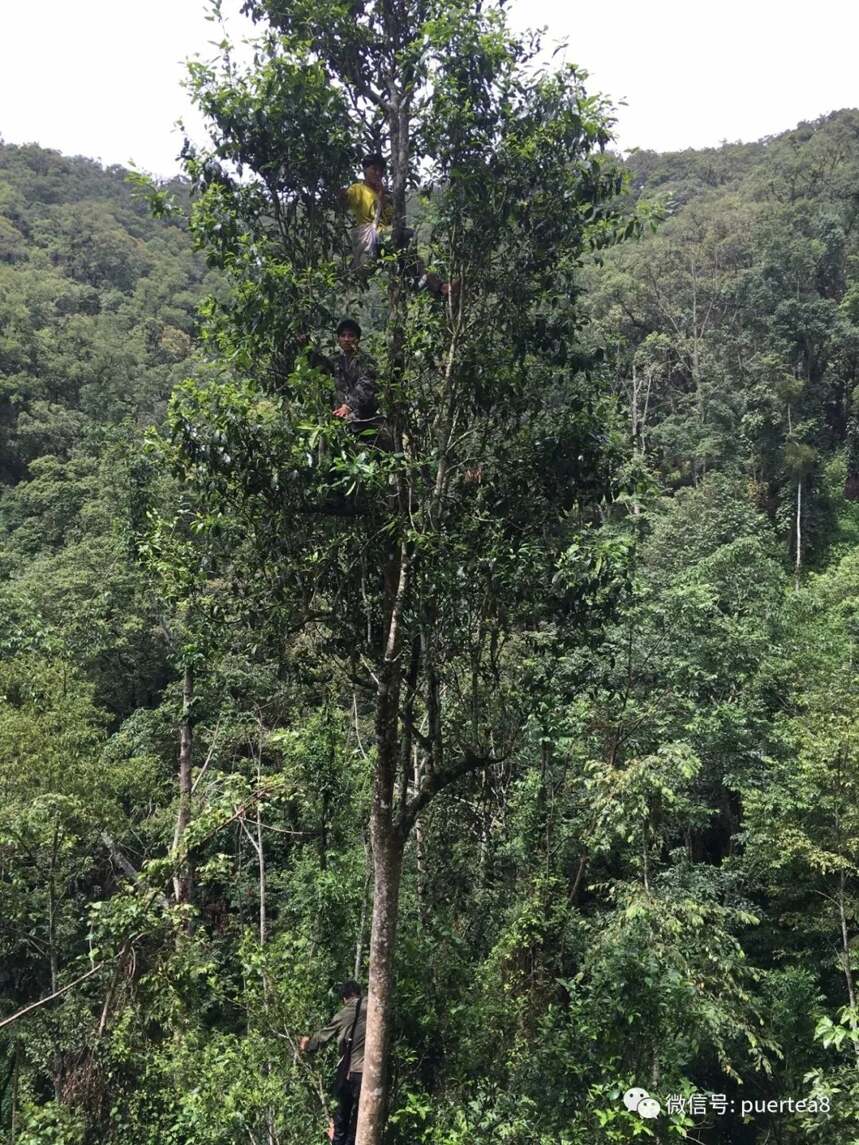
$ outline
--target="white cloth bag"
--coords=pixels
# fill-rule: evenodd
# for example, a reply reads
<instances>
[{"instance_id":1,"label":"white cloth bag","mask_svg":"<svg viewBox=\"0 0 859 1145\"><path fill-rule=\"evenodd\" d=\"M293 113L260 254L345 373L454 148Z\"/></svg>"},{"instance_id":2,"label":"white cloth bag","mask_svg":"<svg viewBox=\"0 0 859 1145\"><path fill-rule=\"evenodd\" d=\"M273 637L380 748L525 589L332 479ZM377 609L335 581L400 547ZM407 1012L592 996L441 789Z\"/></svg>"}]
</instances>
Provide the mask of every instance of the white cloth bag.
<instances>
[{"instance_id":1,"label":"white cloth bag","mask_svg":"<svg viewBox=\"0 0 859 1145\"><path fill-rule=\"evenodd\" d=\"M355 269L361 269L374 260L378 252L380 238L379 231L382 209L383 194L379 193L376 198L376 205L373 222L357 224L351 230L353 250L353 265Z\"/></svg>"}]
</instances>

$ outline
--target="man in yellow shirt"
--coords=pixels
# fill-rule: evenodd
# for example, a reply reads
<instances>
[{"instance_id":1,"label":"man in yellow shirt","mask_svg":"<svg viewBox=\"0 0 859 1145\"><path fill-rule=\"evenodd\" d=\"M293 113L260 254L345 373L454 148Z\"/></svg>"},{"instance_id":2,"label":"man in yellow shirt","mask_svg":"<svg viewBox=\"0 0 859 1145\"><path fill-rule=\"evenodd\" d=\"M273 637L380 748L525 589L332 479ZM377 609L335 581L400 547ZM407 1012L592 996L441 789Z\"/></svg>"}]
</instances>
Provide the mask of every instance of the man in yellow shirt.
<instances>
[{"instance_id":1,"label":"man in yellow shirt","mask_svg":"<svg viewBox=\"0 0 859 1145\"><path fill-rule=\"evenodd\" d=\"M353 222L351 233L353 252L353 268L362 270L371 264L383 248L392 240L393 206L384 184L386 162L381 154L373 153L364 158L363 165L364 181L354 183L341 193L341 198L352 214ZM432 295L445 296L450 293L450 284L442 281L439 276L427 270L422 260L408 248L414 239L414 230L405 228L400 249L406 256L410 278L418 289L427 289Z\"/></svg>"},{"instance_id":2,"label":"man in yellow shirt","mask_svg":"<svg viewBox=\"0 0 859 1145\"><path fill-rule=\"evenodd\" d=\"M390 237L393 218L393 206L384 186L385 159L379 154L371 154L366 157L363 163L364 180L354 183L343 192L342 196L353 217L354 224L351 231L353 247L353 264L357 270L365 267L376 257L380 245Z\"/></svg>"}]
</instances>

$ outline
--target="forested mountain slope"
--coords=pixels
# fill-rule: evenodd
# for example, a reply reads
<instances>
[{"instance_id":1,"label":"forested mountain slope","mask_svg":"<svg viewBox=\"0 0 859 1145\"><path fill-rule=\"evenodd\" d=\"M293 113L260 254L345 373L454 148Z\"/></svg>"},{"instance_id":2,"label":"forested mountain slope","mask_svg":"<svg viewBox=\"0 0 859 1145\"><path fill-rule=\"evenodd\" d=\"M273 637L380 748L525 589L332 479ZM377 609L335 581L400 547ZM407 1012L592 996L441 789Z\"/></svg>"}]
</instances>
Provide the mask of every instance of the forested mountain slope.
<instances>
[{"instance_id":1,"label":"forested mountain slope","mask_svg":"<svg viewBox=\"0 0 859 1145\"><path fill-rule=\"evenodd\" d=\"M859 375L859 114L843 111L761 143L661 156L638 151L629 159L636 194L662 200L668 216L656 235L612 253L593 285L592 307L599 320L598 341L610 347L610 358L630 408L638 447L647 451L672 489L717 469L742 472L754 483L754 494L796 556L796 500L801 485L801 558L823 559L837 532L841 490L859 497L859 453L857 393Z\"/></svg>"},{"instance_id":2,"label":"forested mountain slope","mask_svg":"<svg viewBox=\"0 0 859 1145\"><path fill-rule=\"evenodd\" d=\"M859 1096L856 976L859 927L859 740L856 643L859 601L859 111L845 111L761 143L629 159L632 198L665 201L658 230L607 251L601 267L583 272L589 323L575 352L602 380L601 433L617 467L614 501L603 505L593 550L569 548L556 578L582 588L573 606L596 617L587 643L565 652L518 585L503 586L518 628L484 663L464 648L442 684L452 696L502 708L529 704L528 729L492 767L449 788L422 814L405 856L389 1139L393 1143L571 1145L644 1141L651 1127L622 1105L624 1090L643 1085L663 1102L655 1140L855 1143ZM296 1056L297 1041L333 1009L332 982L366 971L370 725L363 665L344 696L331 665L349 661L348 639L328 614L298 636L276 593L278 571L251 561L258 521L231 523L249 557L228 562L182 524L207 508L166 469L167 444L143 445L147 427L164 425L168 394L185 376L215 370L198 344L198 303L222 284L205 267L180 222L151 219L120 171L30 147L0 148L0 1020L76 982L56 1000L0 1029L0 1127L16 1145L305 1143L321 1139L325 1070ZM279 415L276 393L241 423L233 373L223 373L229 408L207 448L225 470L230 433L253 449ZM184 746L195 768L187 831L193 892L176 885L177 759ZM491 481L509 443L488 442L486 473L465 490L478 520L492 519ZM569 483L577 463L546 448L545 483ZM335 599L333 607L361 627L367 600ZM183 397L171 415L174 434L190 419ZM692 1111L667 1097L707 1094ZM463 608L480 610L462 583Z\"/></svg>"},{"instance_id":3,"label":"forested mountain slope","mask_svg":"<svg viewBox=\"0 0 859 1145\"><path fill-rule=\"evenodd\" d=\"M152 701L150 673L164 683L138 604L131 604L138 581L127 560L128 522L144 430L162 420L171 389L187 372L197 325L197 307L208 290L205 268L182 225L153 221L146 203L135 198L125 171L31 147L0 146L0 478L2 482L0 560L5 621L0 643L5 651L62 649L98 683L100 699L123 716L140 702Z\"/></svg>"}]
</instances>

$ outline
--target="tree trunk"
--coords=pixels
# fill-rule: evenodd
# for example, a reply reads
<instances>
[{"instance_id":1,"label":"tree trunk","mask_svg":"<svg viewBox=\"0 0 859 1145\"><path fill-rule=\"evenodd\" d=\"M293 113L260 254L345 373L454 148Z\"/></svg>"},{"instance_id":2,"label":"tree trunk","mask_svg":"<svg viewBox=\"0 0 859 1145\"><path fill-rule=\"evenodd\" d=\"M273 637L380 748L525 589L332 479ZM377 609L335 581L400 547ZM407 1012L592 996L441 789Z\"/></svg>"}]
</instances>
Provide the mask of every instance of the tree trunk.
<instances>
[{"instance_id":1,"label":"tree trunk","mask_svg":"<svg viewBox=\"0 0 859 1145\"><path fill-rule=\"evenodd\" d=\"M52 847L48 886L48 941L51 993L55 993L58 988L58 958L56 938L57 912L56 873L60 836L59 824L55 824L52 841Z\"/></svg>"},{"instance_id":2,"label":"tree trunk","mask_svg":"<svg viewBox=\"0 0 859 1145\"><path fill-rule=\"evenodd\" d=\"M856 993L851 964L852 951L850 943L845 902L846 881L843 869L840 874L838 900L838 905L842 944L842 955L850 1012L850 1026L854 1057L859 1069L859 1028L857 1024L856 1007Z\"/></svg>"},{"instance_id":3,"label":"tree trunk","mask_svg":"<svg viewBox=\"0 0 859 1145\"><path fill-rule=\"evenodd\" d=\"M387 1113L387 1050L390 1033L393 995L393 961L405 836L396 819L395 792L401 756L399 703L401 679L402 615L408 589L410 557L406 541L397 541L386 559L384 577L385 607L384 645L378 680L375 727L377 748L370 827L373 862L374 893L369 954L369 974L363 1080L358 1116L356 1145L381 1145ZM393 242L398 251L403 246L406 223L406 195L409 161L409 97L405 92L396 55L404 46L399 8L388 0L383 0L382 17L387 41L392 47L390 70L385 78L388 101ZM404 372L407 300L403 264L410 255L404 254L389 282L388 359L391 394L396 394ZM402 449L405 411L396 399L390 405L389 416L396 449ZM401 470L397 475L397 503L402 529L408 520L407 476Z\"/></svg>"},{"instance_id":4,"label":"tree trunk","mask_svg":"<svg viewBox=\"0 0 859 1145\"><path fill-rule=\"evenodd\" d=\"M797 486L796 517L796 546L795 569L795 588L798 590L800 586L800 581L802 561L802 535L801 524L802 502L802 478L799 476Z\"/></svg>"},{"instance_id":5,"label":"tree trunk","mask_svg":"<svg viewBox=\"0 0 859 1145\"><path fill-rule=\"evenodd\" d=\"M261 804L258 799L256 821L257 837L258 876L259 892L259 937L260 945L264 946L267 940L267 888L264 843L262 829L262 819Z\"/></svg>"},{"instance_id":6,"label":"tree trunk","mask_svg":"<svg viewBox=\"0 0 859 1145\"><path fill-rule=\"evenodd\" d=\"M51 995L58 991L58 957L56 937L57 917L56 870L60 836L59 824L55 824L53 835L49 879L49 903L48 936ZM55 1100L59 1102L62 1085L62 1054L58 1051L53 1054L53 1077Z\"/></svg>"},{"instance_id":7,"label":"tree trunk","mask_svg":"<svg viewBox=\"0 0 859 1145\"><path fill-rule=\"evenodd\" d=\"M364 941L368 901L373 874L371 850L365 834L364 839L365 861L365 877L363 887L360 918L356 938L355 959L354 963L353 978L360 982L362 975Z\"/></svg>"},{"instance_id":8,"label":"tree trunk","mask_svg":"<svg viewBox=\"0 0 859 1145\"><path fill-rule=\"evenodd\" d=\"M178 769L179 804L175 829L173 846L175 866L174 879L174 897L177 904L191 903L193 890L193 879L190 858L182 852L185 833L191 818L192 770L192 757L193 735L191 717L191 709L193 701L193 675L191 667L186 667L183 679L183 698Z\"/></svg>"},{"instance_id":9,"label":"tree trunk","mask_svg":"<svg viewBox=\"0 0 859 1145\"><path fill-rule=\"evenodd\" d=\"M17 1137L18 1103L18 1095L20 1068L20 1041L16 1037L15 1042L14 1058L11 1091L11 1112L10 1135L10 1145L16 1145Z\"/></svg>"},{"instance_id":10,"label":"tree trunk","mask_svg":"<svg viewBox=\"0 0 859 1145\"><path fill-rule=\"evenodd\" d=\"M634 458L637 460L643 450L640 447L640 441L639 382L635 360L633 360L632 369L631 410L631 437ZM641 509L637 493L632 504L633 516L640 517Z\"/></svg>"},{"instance_id":11,"label":"tree trunk","mask_svg":"<svg viewBox=\"0 0 859 1145\"><path fill-rule=\"evenodd\" d=\"M418 815L414 827L416 858L416 889L419 915L424 922L426 905L425 898L426 881L425 860L425 853L422 820ZM413 785L415 790L420 790L423 770L421 764L421 758L419 749L416 744L413 750L414 765L413 770Z\"/></svg>"},{"instance_id":12,"label":"tree trunk","mask_svg":"<svg viewBox=\"0 0 859 1145\"><path fill-rule=\"evenodd\" d=\"M399 904L399 895L405 835L400 830L395 813L395 790L400 758L399 727L399 703L401 675L401 619L408 586L408 552L403 543L397 555L391 554L385 568L386 613L388 618L386 646L379 678L376 706L377 761L375 769L370 827L374 874L374 893L369 958L369 975L363 1079L357 1127L357 1145L381 1145L387 1111L387 1055L393 999L393 960Z\"/></svg>"},{"instance_id":13,"label":"tree trunk","mask_svg":"<svg viewBox=\"0 0 859 1145\"><path fill-rule=\"evenodd\" d=\"M378 814L374 811L372 826L374 862L374 893L369 960L370 967L367 1006L367 1028L364 1055L363 1081L357 1130L357 1145L381 1145L387 1112L387 1062L393 1006L394 958L403 854L403 841L385 813Z\"/></svg>"}]
</instances>

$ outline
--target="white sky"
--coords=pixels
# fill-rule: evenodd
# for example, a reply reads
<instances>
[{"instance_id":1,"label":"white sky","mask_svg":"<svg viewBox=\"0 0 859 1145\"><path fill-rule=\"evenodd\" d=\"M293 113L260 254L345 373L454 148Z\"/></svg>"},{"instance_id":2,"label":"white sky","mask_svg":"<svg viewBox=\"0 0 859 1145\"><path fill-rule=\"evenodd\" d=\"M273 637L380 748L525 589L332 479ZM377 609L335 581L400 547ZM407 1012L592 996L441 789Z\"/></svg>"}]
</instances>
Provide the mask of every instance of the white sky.
<instances>
[{"instance_id":1,"label":"white sky","mask_svg":"<svg viewBox=\"0 0 859 1145\"><path fill-rule=\"evenodd\" d=\"M619 109L619 140L624 149L639 146L660 150L717 145L721 140L753 140L842 107L859 105L859 69L855 63L859 36L859 4L854 0L818 0L813 4L787 0L617 0L579 5L573 0L509 0L514 26L547 25L549 39L569 41L567 58L591 72L591 86L628 105ZM181 84L184 72L181 60L197 53L206 56L218 30L205 20L204 0L0 0L0 135L9 143L31 142L112 163L135 164L162 176L175 172L180 138L172 126L180 116L194 123ZM222 0L230 25L240 36L247 25L236 16L242 0Z\"/></svg>"}]
</instances>

